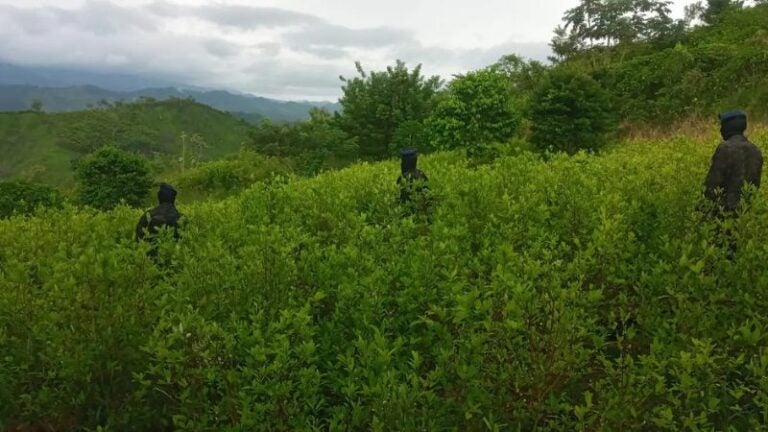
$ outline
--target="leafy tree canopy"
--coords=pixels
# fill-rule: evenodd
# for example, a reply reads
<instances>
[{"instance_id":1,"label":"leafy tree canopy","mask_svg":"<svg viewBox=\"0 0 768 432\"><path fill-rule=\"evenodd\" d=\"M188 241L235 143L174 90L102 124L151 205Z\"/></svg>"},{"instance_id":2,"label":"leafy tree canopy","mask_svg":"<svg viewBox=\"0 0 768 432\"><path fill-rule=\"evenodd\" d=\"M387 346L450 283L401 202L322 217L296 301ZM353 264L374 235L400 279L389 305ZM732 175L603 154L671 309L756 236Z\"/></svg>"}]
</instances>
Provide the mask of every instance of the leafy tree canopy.
<instances>
[{"instance_id":1,"label":"leafy tree canopy","mask_svg":"<svg viewBox=\"0 0 768 432\"><path fill-rule=\"evenodd\" d=\"M426 77L421 74L421 65L409 70L404 62L398 60L396 64L378 72L365 72L360 63L356 63L358 76L351 78L342 78L343 84L342 88L343 94L340 103L344 109L340 117L340 125L347 134L356 139L360 146L361 155L366 157L383 158L394 154L393 139L399 127L406 122L423 122L430 115L433 105L433 98L443 83L438 76Z\"/></svg>"},{"instance_id":2,"label":"leafy tree canopy","mask_svg":"<svg viewBox=\"0 0 768 432\"><path fill-rule=\"evenodd\" d=\"M141 156L112 147L102 147L76 163L75 173L78 184L80 202L98 209L107 210L112 209L122 202L134 207L141 205L146 199L153 180L148 162Z\"/></svg>"},{"instance_id":3,"label":"leafy tree canopy","mask_svg":"<svg viewBox=\"0 0 768 432\"><path fill-rule=\"evenodd\" d=\"M485 144L506 141L514 135L520 125L521 115L513 97L513 85L507 76L493 68L489 68L459 76L451 82L445 95L441 97L433 114L429 120L429 128L437 147L445 149L456 148L465 148L469 153L473 153Z\"/></svg>"},{"instance_id":4,"label":"leafy tree canopy","mask_svg":"<svg viewBox=\"0 0 768 432\"><path fill-rule=\"evenodd\" d=\"M552 73L546 83L535 93L531 109L531 141L539 150L560 151L573 155L580 150L597 151L606 144L608 135L616 128L615 117L612 111L609 94L594 80L586 74L560 69Z\"/></svg>"}]
</instances>

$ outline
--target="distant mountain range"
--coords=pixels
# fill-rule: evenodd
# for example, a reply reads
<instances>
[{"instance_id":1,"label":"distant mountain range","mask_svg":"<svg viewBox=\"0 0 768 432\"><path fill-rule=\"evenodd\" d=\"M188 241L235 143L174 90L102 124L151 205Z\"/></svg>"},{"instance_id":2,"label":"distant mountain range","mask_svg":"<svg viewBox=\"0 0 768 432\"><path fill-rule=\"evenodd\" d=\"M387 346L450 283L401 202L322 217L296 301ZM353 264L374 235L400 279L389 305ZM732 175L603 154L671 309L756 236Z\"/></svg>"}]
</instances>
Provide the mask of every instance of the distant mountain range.
<instances>
[{"instance_id":1,"label":"distant mountain range","mask_svg":"<svg viewBox=\"0 0 768 432\"><path fill-rule=\"evenodd\" d=\"M143 77L129 74L96 72L84 70L49 67L39 67L23 66L6 63L0 63L0 85L27 85L43 87L58 87L93 86L115 91L134 91L146 88L167 87L194 88L160 78Z\"/></svg>"},{"instance_id":2,"label":"distant mountain range","mask_svg":"<svg viewBox=\"0 0 768 432\"><path fill-rule=\"evenodd\" d=\"M0 111L20 111L30 109L35 101L40 101L45 112L77 111L97 106L105 102L132 101L145 97L163 100L173 98L190 98L219 110L231 112L249 121L267 118L277 121L292 121L306 119L311 108L319 107L334 111L341 107L336 102L289 102L219 90L209 90L158 79L122 74L101 73L53 68L26 67L0 63Z\"/></svg>"}]
</instances>

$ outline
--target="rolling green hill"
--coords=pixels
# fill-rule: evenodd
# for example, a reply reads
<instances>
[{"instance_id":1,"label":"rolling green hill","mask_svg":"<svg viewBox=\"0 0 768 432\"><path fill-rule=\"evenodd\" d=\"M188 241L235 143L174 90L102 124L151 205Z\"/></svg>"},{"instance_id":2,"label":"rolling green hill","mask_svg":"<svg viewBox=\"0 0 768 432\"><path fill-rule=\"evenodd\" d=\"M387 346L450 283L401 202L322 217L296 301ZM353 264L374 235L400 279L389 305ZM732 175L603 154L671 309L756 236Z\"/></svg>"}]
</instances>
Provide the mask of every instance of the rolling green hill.
<instances>
[{"instance_id":1,"label":"rolling green hill","mask_svg":"<svg viewBox=\"0 0 768 432\"><path fill-rule=\"evenodd\" d=\"M0 113L0 152L3 156L0 160L0 179L19 177L42 182L61 187L69 187L72 182L71 162L101 146L114 145L125 149L139 152L168 166L170 156L180 154L182 133L192 136L197 133L209 147L201 150L201 159L215 159L237 151L247 138L248 123L232 115L189 100L174 99L162 101L144 100L140 102L84 111L60 113L18 112Z\"/></svg>"}]
</instances>

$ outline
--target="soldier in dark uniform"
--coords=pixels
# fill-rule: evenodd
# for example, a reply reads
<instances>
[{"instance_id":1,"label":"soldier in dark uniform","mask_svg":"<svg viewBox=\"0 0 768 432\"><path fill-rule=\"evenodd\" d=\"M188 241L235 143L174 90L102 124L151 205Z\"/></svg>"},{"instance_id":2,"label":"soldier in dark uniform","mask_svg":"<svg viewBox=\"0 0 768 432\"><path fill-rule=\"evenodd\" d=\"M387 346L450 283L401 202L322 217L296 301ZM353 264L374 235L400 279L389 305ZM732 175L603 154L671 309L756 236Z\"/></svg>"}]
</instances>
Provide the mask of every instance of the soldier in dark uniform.
<instances>
[{"instance_id":1,"label":"soldier in dark uniform","mask_svg":"<svg viewBox=\"0 0 768 432\"><path fill-rule=\"evenodd\" d=\"M720 114L722 136L725 141L719 145L712 159L711 166L705 182L706 187L705 196L711 201L726 215L735 215L739 207L744 186L749 184L759 189L761 178L761 173L763 162L762 154L758 147L748 141L744 134L747 127L747 115L739 110Z\"/></svg>"},{"instance_id":2,"label":"soldier in dark uniform","mask_svg":"<svg viewBox=\"0 0 768 432\"><path fill-rule=\"evenodd\" d=\"M143 214L136 227L136 241L146 240L153 241L161 227L168 227L173 229L173 234L175 239L179 240L178 224L182 215L178 211L175 206L175 202L177 191L170 185L166 183L161 183L159 187L158 196L159 205L147 211ZM150 251L151 256L156 255L156 249L154 245Z\"/></svg>"},{"instance_id":3,"label":"soldier in dark uniform","mask_svg":"<svg viewBox=\"0 0 768 432\"><path fill-rule=\"evenodd\" d=\"M705 197L714 204L714 217L719 220L736 217L742 200L744 186L749 185L759 188L761 181L761 174L763 162L762 154L758 147L748 141L744 134L747 127L747 119L746 114L740 111L733 111L720 114L721 128L721 135L725 141L718 146L712 159L710 169L705 182ZM738 246L733 231L734 227L729 224L719 224L715 234L715 243L725 249L726 255L729 260L734 258Z\"/></svg>"},{"instance_id":4,"label":"soldier in dark uniform","mask_svg":"<svg viewBox=\"0 0 768 432\"><path fill-rule=\"evenodd\" d=\"M405 149L400 152L401 158L401 174L397 180L400 190L400 195L399 200L400 204L407 206L411 210L416 210L420 207L426 207L428 203L428 197L429 189L427 176L417 168L417 158L418 152L414 149Z\"/></svg>"}]
</instances>

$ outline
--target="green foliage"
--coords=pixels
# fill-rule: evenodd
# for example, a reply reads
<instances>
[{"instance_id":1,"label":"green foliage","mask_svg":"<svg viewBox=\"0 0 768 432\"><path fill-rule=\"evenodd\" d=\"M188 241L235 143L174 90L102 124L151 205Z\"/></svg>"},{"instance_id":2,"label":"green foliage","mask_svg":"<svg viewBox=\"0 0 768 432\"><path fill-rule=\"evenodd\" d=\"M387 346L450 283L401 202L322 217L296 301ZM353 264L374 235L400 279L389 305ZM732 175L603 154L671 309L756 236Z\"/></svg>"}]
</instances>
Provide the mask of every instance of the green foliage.
<instances>
[{"instance_id":1,"label":"green foliage","mask_svg":"<svg viewBox=\"0 0 768 432\"><path fill-rule=\"evenodd\" d=\"M768 3L745 8L734 2L718 13L712 24L674 31L674 35L655 40L624 43L611 47L601 46L573 46L572 53L561 58L563 67L581 70L596 79L616 100L620 118L630 122L646 122L668 127L676 120L700 117L711 118L718 111L738 106L749 111L752 117L765 117L768 98L768 55ZM564 42L574 42L560 29L559 33Z\"/></svg>"},{"instance_id":2,"label":"green foliage","mask_svg":"<svg viewBox=\"0 0 768 432\"><path fill-rule=\"evenodd\" d=\"M284 124L275 123L265 119L250 131L250 146L255 150L266 155L288 158L295 161L301 173L309 175L315 174L324 168L331 168L356 159L359 151L357 141L349 136L337 126L336 121L326 110L314 109L310 113L310 120Z\"/></svg>"},{"instance_id":3,"label":"green foliage","mask_svg":"<svg viewBox=\"0 0 768 432\"><path fill-rule=\"evenodd\" d=\"M221 160L203 163L174 177L170 181L179 191L179 197L182 202L188 202L197 198L225 197L236 194L258 182L267 181L278 175L290 175L293 171L293 167L284 159L268 156L245 150Z\"/></svg>"},{"instance_id":4,"label":"green foliage","mask_svg":"<svg viewBox=\"0 0 768 432\"><path fill-rule=\"evenodd\" d=\"M203 155L206 149L211 148L199 134L188 134L183 132L180 137L181 145L181 153L179 159L179 161L182 174L189 168L199 164L203 158Z\"/></svg>"},{"instance_id":5,"label":"green foliage","mask_svg":"<svg viewBox=\"0 0 768 432\"><path fill-rule=\"evenodd\" d=\"M60 207L63 202L63 198L58 191L46 185L33 183L25 181L2 181L0 184L0 218L6 218L15 215L27 215L32 214L37 208L53 208Z\"/></svg>"},{"instance_id":6,"label":"green foliage","mask_svg":"<svg viewBox=\"0 0 768 432\"><path fill-rule=\"evenodd\" d=\"M42 168L41 175L33 180L59 187L70 187L74 181L70 162L103 146L112 145L125 150L171 161L166 163L166 169L175 170L179 166L175 161L181 151L182 143L179 138L182 133L198 136L209 145L200 156L200 160L211 160L239 151L241 144L247 140L248 124L234 116L188 100L155 101L148 99L139 102L111 105L106 103L88 111L53 113L38 113L30 112L0 113L0 152L3 156L0 160L0 175L7 177L23 176L26 171L36 167Z\"/></svg>"},{"instance_id":7,"label":"green foliage","mask_svg":"<svg viewBox=\"0 0 768 432\"><path fill-rule=\"evenodd\" d=\"M768 24L768 7L757 7L727 14L718 25L691 32L689 45L681 45L608 66L600 78L606 88L618 98L621 109L620 116L631 121L657 121L699 116L710 117L718 111L736 106L746 109L755 117L766 115L765 102L768 98L766 71L768 72L767 39L762 37Z\"/></svg>"},{"instance_id":8,"label":"green foliage","mask_svg":"<svg viewBox=\"0 0 768 432\"><path fill-rule=\"evenodd\" d=\"M609 94L596 82L587 75L563 69L559 69L550 74L548 81L534 94L531 110L531 143L542 151L562 151L572 155L581 150L597 151L605 145L610 135L616 128L616 119L612 110Z\"/></svg>"},{"instance_id":9,"label":"green foliage","mask_svg":"<svg viewBox=\"0 0 768 432\"><path fill-rule=\"evenodd\" d=\"M459 153L439 153L422 158L435 198L431 224L407 217L394 204L397 186L398 163L364 164L310 178L256 186L236 198L183 206L188 222L180 242L160 241L158 254L170 264L159 269L145 255L149 246L132 241L132 229L140 213L122 206L109 214L65 208L40 218L0 220L0 297L0 417L3 429L28 424L54 430L404 430L623 430L762 430L768 402L768 321L764 288L768 285L768 192L759 191L749 211L731 224L739 247L734 261L727 260L714 235L719 226L697 213L703 176L716 141L715 130L711 139L629 143L598 155L556 156L544 160L527 152L472 169ZM751 137L764 145L768 134Z\"/></svg>"},{"instance_id":10,"label":"green foliage","mask_svg":"<svg viewBox=\"0 0 768 432\"><path fill-rule=\"evenodd\" d=\"M686 12L692 19L701 19L704 23L712 25L717 23L729 12L741 9L744 5L744 1L740 0L706 0L706 2L699 1L691 4L686 7Z\"/></svg>"},{"instance_id":11,"label":"green foliage","mask_svg":"<svg viewBox=\"0 0 768 432\"><path fill-rule=\"evenodd\" d=\"M75 173L78 183L79 202L98 209L106 210L111 209L123 202L130 206L138 206L144 203L147 197L149 189L153 183L152 175L147 161L140 156L112 147L103 147L78 161L75 167Z\"/></svg>"},{"instance_id":12,"label":"green foliage","mask_svg":"<svg viewBox=\"0 0 768 432\"><path fill-rule=\"evenodd\" d=\"M120 103L110 107L82 112L60 114L62 129L59 144L64 147L82 153L87 153L106 145L113 145L117 147L146 154L157 153L180 153L181 144L177 138L184 132L190 135L197 135L206 142L217 143L217 147L208 153L220 154L224 151L237 149L245 135L248 125L235 117L189 100L176 99L165 101L157 101L151 98L143 98L134 103L126 104Z\"/></svg>"},{"instance_id":13,"label":"green foliage","mask_svg":"<svg viewBox=\"0 0 768 432\"><path fill-rule=\"evenodd\" d=\"M425 153L434 150L433 145L428 128L422 121L409 120L400 124L396 130L392 138L391 147L395 149L415 148L421 153Z\"/></svg>"},{"instance_id":14,"label":"green foliage","mask_svg":"<svg viewBox=\"0 0 768 432\"><path fill-rule=\"evenodd\" d=\"M641 41L653 41L665 38L680 31L684 23L671 19L670 1L666 0L581 0L579 5L566 11L563 18L564 24L555 30L555 36L551 44L554 54L562 61L581 52L599 47L610 47L622 44L629 44Z\"/></svg>"},{"instance_id":15,"label":"green foliage","mask_svg":"<svg viewBox=\"0 0 768 432\"><path fill-rule=\"evenodd\" d=\"M396 65L388 67L385 71L369 73L363 70L361 64L355 63L360 76L350 79L343 78L343 95L340 101L343 111L339 118L342 129L359 143L361 156L374 158L384 158L394 155L398 149L393 144L393 140L399 129L405 122L423 122L431 113L433 97L442 84L438 76L426 78L421 73L421 65L417 66L410 71L402 61L398 61Z\"/></svg>"},{"instance_id":16,"label":"green foliage","mask_svg":"<svg viewBox=\"0 0 768 432\"><path fill-rule=\"evenodd\" d=\"M526 115L530 105L531 99L535 90L545 83L549 71L548 67L540 62L534 60L528 61L517 55L512 54L504 56L489 68L505 75L510 82L517 104L522 110Z\"/></svg>"},{"instance_id":17,"label":"green foliage","mask_svg":"<svg viewBox=\"0 0 768 432\"><path fill-rule=\"evenodd\" d=\"M493 69L486 69L459 76L451 82L445 95L440 98L434 111L428 122L430 132L437 147L443 149L465 148L469 154L475 154L485 144L507 141L514 136L520 124L521 117L515 103L511 81L503 74Z\"/></svg>"}]
</instances>

